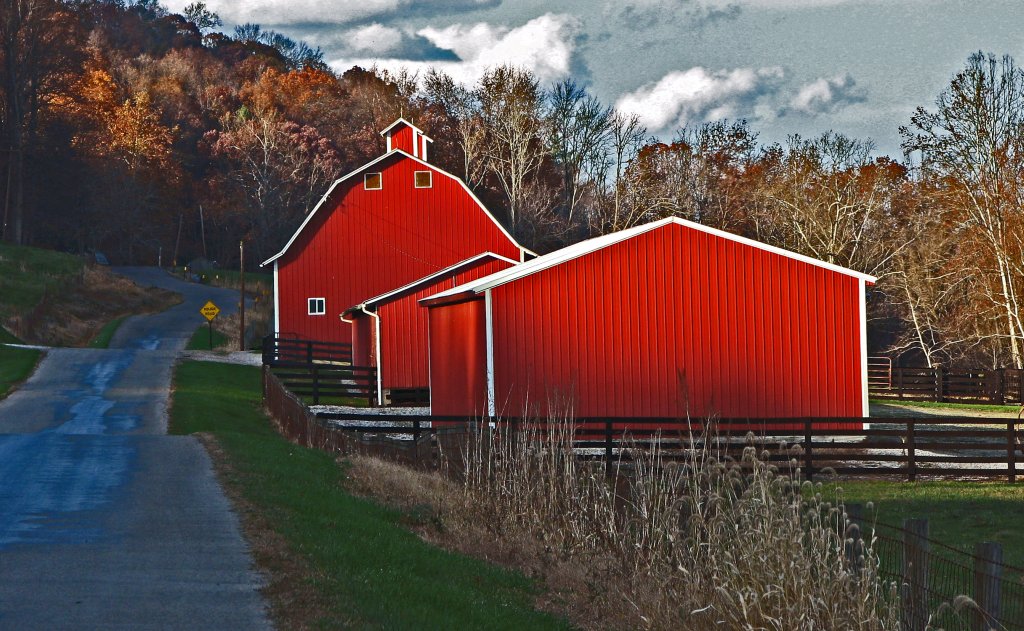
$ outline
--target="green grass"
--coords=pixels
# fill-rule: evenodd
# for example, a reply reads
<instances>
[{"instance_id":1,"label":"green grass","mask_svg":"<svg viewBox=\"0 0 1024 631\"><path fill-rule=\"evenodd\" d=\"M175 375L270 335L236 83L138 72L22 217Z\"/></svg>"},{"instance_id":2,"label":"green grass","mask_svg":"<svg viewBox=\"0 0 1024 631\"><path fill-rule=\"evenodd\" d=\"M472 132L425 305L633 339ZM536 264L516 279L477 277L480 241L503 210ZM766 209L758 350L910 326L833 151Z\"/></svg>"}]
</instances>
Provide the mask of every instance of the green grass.
<instances>
[{"instance_id":1,"label":"green grass","mask_svg":"<svg viewBox=\"0 0 1024 631\"><path fill-rule=\"evenodd\" d=\"M127 317L120 317L108 322L97 334L90 342L88 346L91 348L97 348L104 349L108 348L111 340L117 330Z\"/></svg>"},{"instance_id":2,"label":"green grass","mask_svg":"<svg viewBox=\"0 0 1024 631\"><path fill-rule=\"evenodd\" d=\"M344 471L329 454L292 445L276 433L260 410L260 373L259 368L200 362L185 362L177 369L171 421L171 433L212 432L218 440L238 477L232 481L294 550L308 560L314 575L304 578L332 607L328 619L318 621L322 628L517 629L569 628L567 623L532 609L533 584L523 576L481 561L430 546L401 525L411 517L346 493Z\"/></svg>"},{"instance_id":3,"label":"green grass","mask_svg":"<svg viewBox=\"0 0 1024 631\"><path fill-rule=\"evenodd\" d=\"M2 327L0 327L0 344L19 344L23 343L21 340Z\"/></svg>"},{"instance_id":4,"label":"green grass","mask_svg":"<svg viewBox=\"0 0 1024 631\"><path fill-rule=\"evenodd\" d=\"M200 325L196 330L190 339L186 347L187 350L210 350L210 333L208 329L208 325ZM212 337L213 347L216 348L228 342L228 337L223 333L215 329L212 332Z\"/></svg>"},{"instance_id":5,"label":"green grass","mask_svg":"<svg viewBox=\"0 0 1024 631\"><path fill-rule=\"evenodd\" d=\"M69 254L0 242L0 321L15 314L24 313L30 310L39 303L45 292L52 294L66 284L68 280L81 272L85 265L83 259Z\"/></svg>"},{"instance_id":6,"label":"green grass","mask_svg":"<svg viewBox=\"0 0 1024 631\"><path fill-rule=\"evenodd\" d=\"M0 345L0 399L4 399L13 387L27 378L37 363L41 353L37 350L31 349L16 348Z\"/></svg>"},{"instance_id":7,"label":"green grass","mask_svg":"<svg viewBox=\"0 0 1024 631\"><path fill-rule=\"evenodd\" d=\"M870 399L871 404L911 407L940 410L946 409L951 410L1015 413L1020 412L1021 406L1009 405L976 404L962 403L943 403L924 401L923 402L882 399Z\"/></svg>"},{"instance_id":8,"label":"green grass","mask_svg":"<svg viewBox=\"0 0 1024 631\"><path fill-rule=\"evenodd\" d=\"M970 552L976 543L994 541L1004 545L1004 562L1024 568L1024 504L1024 485L994 482L949 481L901 482L877 481L842 481L834 484L842 489L846 502L865 504L873 502L877 515L865 515L869 522L876 517L880 523L901 527L906 518L923 518L929 521L930 537L959 550Z\"/></svg>"}]
</instances>

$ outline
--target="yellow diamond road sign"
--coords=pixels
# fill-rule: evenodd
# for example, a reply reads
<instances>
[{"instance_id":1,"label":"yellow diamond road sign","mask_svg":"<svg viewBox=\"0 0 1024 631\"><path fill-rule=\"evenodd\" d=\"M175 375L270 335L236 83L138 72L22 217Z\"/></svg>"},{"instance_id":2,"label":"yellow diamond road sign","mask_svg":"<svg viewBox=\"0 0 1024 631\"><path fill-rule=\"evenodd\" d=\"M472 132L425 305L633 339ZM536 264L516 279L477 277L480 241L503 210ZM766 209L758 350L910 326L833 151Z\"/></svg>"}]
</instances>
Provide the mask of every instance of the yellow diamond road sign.
<instances>
[{"instance_id":1,"label":"yellow diamond road sign","mask_svg":"<svg viewBox=\"0 0 1024 631\"><path fill-rule=\"evenodd\" d=\"M208 321L212 321L220 312L220 309L212 301L208 301L200 310L200 312Z\"/></svg>"}]
</instances>

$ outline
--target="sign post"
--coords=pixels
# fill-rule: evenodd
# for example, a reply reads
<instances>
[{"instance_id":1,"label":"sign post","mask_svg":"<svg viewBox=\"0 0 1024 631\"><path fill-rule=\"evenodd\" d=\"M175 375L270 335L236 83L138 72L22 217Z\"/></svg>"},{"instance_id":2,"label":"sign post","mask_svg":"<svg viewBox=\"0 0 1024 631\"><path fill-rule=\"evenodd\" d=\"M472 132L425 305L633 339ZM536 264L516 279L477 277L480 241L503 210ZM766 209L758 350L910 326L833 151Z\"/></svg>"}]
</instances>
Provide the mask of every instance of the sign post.
<instances>
[{"instance_id":1,"label":"sign post","mask_svg":"<svg viewBox=\"0 0 1024 631\"><path fill-rule=\"evenodd\" d=\"M209 342L209 346L210 350L213 350L212 332L212 322L220 312L220 308L211 301L207 301L207 303L200 309L200 313L208 320Z\"/></svg>"}]
</instances>

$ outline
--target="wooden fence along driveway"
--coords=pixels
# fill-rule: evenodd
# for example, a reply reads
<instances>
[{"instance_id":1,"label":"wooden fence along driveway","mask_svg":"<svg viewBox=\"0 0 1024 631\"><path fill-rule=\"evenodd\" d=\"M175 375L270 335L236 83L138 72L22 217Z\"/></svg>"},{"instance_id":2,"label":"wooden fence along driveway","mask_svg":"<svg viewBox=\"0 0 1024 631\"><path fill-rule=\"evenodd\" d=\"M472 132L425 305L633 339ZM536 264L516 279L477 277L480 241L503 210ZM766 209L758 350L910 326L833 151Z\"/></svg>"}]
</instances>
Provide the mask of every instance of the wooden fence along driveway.
<instances>
[{"instance_id":1,"label":"wooden fence along driveway","mask_svg":"<svg viewBox=\"0 0 1024 631\"><path fill-rule=\"evenodd\" d=\"M909 368L893 367L888 358L871 358L869 362L869 390L871 398L956 403L977 403L1003 405L1021 405L1024 401L1024 392L1022 388L1022 369L965 369L951 370L940 368Z\"/></svg>"},{"instance_id":2,"label":"wooden fence along driveway","mask_svg":"<svg viewBox=\"0 0 1024 631\"><path fill-rule=\"evenodd\" d=\"M352 365L352 348L350 344L302 340L279 334L266 336L263 340L262 359L264 366L271 370L289 390L317 405L324 401L377 405L379 401L377 371L376 367Z\"/></svg>"}]
</instances>

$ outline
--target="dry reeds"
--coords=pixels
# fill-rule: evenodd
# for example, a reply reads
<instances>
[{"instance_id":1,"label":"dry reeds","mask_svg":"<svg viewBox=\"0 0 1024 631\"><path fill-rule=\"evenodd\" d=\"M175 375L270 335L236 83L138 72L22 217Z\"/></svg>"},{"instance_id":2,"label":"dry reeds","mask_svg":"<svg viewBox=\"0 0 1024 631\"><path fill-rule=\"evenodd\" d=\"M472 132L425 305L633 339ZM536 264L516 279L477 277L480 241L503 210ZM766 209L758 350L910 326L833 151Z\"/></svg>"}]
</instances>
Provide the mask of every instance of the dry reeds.
<instances>
[{"instance_id":1,"label":"dry reeds","mask_svg":"<svg viewBox=\"0 0 1024 631\"><path fill-rule=\"evenodd\" d=\"M482 428L459 454L447 454L449 465L463 482L460 497L450 499L445 511L464 523L483 524L492 537L517 542L532 541L553 567L575 566L589 594L576 596L590 611L573 619L585 626L636 628L817 630L822 629L897 629L899 617L895 586L882 582L871 540L853 550L852 527L842 504L823 499L820 486L801 480L797 467L774 468L750 445L739 461L722 458L713 440L690 439L685 459L669 461L657 443L629 448L610 480L598 464L581 460L573 445L573 427L569 417L521 427Z\"/></svg>"}]
</instances>

